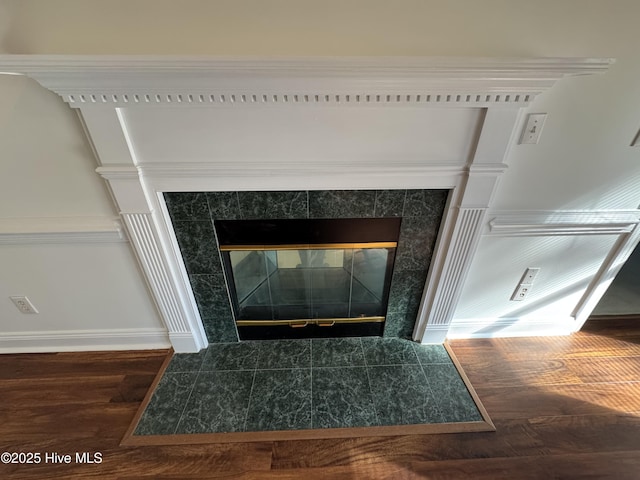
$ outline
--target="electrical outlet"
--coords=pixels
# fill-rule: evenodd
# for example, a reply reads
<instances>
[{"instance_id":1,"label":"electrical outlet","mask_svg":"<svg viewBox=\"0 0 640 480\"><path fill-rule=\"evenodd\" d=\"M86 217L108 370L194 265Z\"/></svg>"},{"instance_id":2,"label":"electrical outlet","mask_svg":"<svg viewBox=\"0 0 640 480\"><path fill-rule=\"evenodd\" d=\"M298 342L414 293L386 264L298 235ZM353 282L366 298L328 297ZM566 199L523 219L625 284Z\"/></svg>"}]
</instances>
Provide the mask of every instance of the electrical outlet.
<instances>
[{"instance_id":1,"label":"electrical outlet","mask_svg":"<svg viewBox=\"0 0 640 480\"><path fill-rule=\"evenodd\" d=\"M39 312L31 302L26 296L13 296L9 297L16 306L21 313L28 314L38 314Z\"/></svg>"},{"instance_id":2,"label":"electrical outlet","mask_svg":"<svg viewBox=\"0 0 640 480\"><path fill-rule=\"evenodd\" d=\"M527 121L522 133L519 144L537 144L547 115L546 112L542 114L528 114Z\"/></svg>"},{"instance_id":3,"label":"electrical outlet","mask_svg":"<svg viewBox=\"0 0 640 480\"><path fill-rule=\"evenodd\" d=\"M521 283L522 284L533 284L534 280L539 272L540 268L533 267L529 267L525 272L522 278Z\"/></svg>"},{"instance_id":4,"label":"electrical outlet","mask_svg":"<svg viewBox=\"0 0 640 480\"><path fill-rule=\"evenodd\" d=\"M520 284L516 289L513 294L511 298L511 301L523 301L529 293L532 287L531 285Z\"/></svg>"}]
</instances>

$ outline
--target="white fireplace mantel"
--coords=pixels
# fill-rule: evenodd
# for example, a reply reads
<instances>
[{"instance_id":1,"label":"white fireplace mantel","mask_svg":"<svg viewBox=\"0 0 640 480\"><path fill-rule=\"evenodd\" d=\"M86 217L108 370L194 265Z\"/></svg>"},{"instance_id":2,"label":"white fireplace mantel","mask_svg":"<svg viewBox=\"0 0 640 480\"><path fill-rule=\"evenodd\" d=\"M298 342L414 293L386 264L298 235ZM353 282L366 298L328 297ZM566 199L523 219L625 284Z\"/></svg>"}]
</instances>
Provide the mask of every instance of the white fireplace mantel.
<instances>
[{"instance_id":1,"label":"white fireplace mantel","mask_svg":"<svg viewBox=\"0 0 640 480\"><path fill-rule=\"evenodd\" d=\"M413 338L424 343L440 343L445 339L499 179L507 167L509 147L514 143L523 108L564 76L606 72L610 59L552 58L511 59L388 57L292 58L235 58L107 56L44 56L0 55L0 72L28 75L78 110L99 165L96 171L107 181L176 352L196 352L208 344L162 196L165 191L188 191L447 188L452 190L432 261ZM291 141L293 133L305 138L314 122L335 137L326 139L327 147L289 151L281 135ZM255 147L245 140L261 132L261 126L272 135ZM393 160L375 151L399 148ZM242 152L242 159L234 155L234 141ZM343 129L354 127L353 135L343 134ZM394 134L390 133L398 122L403 126ZM370 149L367 138L378 142Z\"/></svg>"}]
</instances>

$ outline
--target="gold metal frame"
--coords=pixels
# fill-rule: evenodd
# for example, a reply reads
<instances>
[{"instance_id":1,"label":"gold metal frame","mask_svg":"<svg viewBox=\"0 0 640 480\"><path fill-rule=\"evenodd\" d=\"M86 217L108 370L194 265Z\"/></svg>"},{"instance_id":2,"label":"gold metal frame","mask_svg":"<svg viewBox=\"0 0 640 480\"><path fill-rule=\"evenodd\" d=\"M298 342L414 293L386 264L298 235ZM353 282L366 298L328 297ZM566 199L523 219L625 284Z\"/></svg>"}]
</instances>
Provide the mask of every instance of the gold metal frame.
<instances>
[{"instance_id":1,"label":"gold metal frame","mask_svg":"<svg viewBox=\"0 0 640 480\"><path fill-rule=\"evenodd\" d=\"M397 242L372 242L368 243L345 243L323 244L318 244L264 245L223 245L219 247L220 251L272 251L279 250L312 250L335 249L366 249L389 248L397 248Z\"/></svg>"},{"instance_id":2,"label":"gold metal frame","mask_svg":"<svg viewBox=\"0 0 640 480\"><path fill-rule=\"evenodd\" d=\"M329 327L341 323L381 323L385 321L385 316L373 316L371 317L337 318L309 319L274 320L237 320L236 322L237 326L289 326L293 328L298 328L305 327L309 325L315 325L323 327Z\"/></svg>"}]
</instances>

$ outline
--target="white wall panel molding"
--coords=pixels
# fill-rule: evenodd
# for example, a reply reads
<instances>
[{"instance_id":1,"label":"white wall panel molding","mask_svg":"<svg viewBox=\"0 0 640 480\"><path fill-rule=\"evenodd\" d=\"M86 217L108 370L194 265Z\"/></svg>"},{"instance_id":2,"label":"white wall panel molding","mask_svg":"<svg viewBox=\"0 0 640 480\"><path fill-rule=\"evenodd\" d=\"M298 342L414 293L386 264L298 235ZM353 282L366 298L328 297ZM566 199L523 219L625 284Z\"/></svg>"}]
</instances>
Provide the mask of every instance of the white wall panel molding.
<instances>
[{"instance_id":1,"label":"white wall panel molding","mask_svg":"<svg viewBox=\"0 0 640 480\"><path fill-rule=\"evenodd\" d=\"M26 74L58 94L73 107L97 106L196 105L247 105L266 104L339 105L396 104L481 107L491 105L526 106L539 93L547 89L563 76L591 74L605 72L611 63L610 59L584 58L528 58L522 59L478 58L369 57L269 58L239 58L147 56L54 56L4 55L0 57L1 71Z\"/></svg>"},{"instance_id":2,"label":"white wall panel molding","mask_svg":"<svg viewBox=\"0 0 640 480\"><path fill-rule=\"evenodd\" d=\"M158 307L167 326L170 337L176 335L181 338L180 349L173 347L178 352L196 352L207 345L206 339L202 338L197 329L193 329L190 321L186 316L181 296L176 289L171 273L171 269L167 262L167 257L162 251L161 245L158 241L151 215L143 214L122 214L133 245Z\"/></svg>"},{"instance_id":3,"label":"white wall panel molding","mask_svg":"<svg viewBox=\"0 0 640 480\"><path fill-rule=\"evenodd\" d=\"M127 242L126 237L123 232L123 226L119 219L98 217L48 217L46 218L8 218L0 219L0 244L42 244L77 243L100 243Z\"/></svg>"},{"instance_id":4,"label":"white wall panel molding","mask_svg":"<svg viewBox=\"0 0 640 480\"><path fill-rule=\"evenodd\" d=\"M30 353L80 351L118 350L155 349L171 348L168 334L164 329L99 329L94 330L47 331L33 332L4 332L0 338L0 353Z\"/></svg>"},{"instance_id":5,"label":"white wall panel molding","mask_svg":"<svg viewBox=\"0 0 640 480\"><path fill-rule=\"evenodd\" d=\"M640 221L640 211L636 210L621 211L617 210L610 211L602 210L600 211L527 211L493 212L489 214L488 230L487 235L502 236L533 236L611 234L622 234L631 232Z\"/></svg>"},{"instance_id":6,"label":"white wall panel molding","mask_svg":"<svg viewBox=\"0 0 640 480\"><path fill-rule=\"evenodd\" d=\"M592 280L572 313L575 320L573 326L575 331L580 330L622 267L634 250L640 243L640 225L636 223L633 229L627 232L621 233L616 243Z\"/></svg>"}]
</instances>

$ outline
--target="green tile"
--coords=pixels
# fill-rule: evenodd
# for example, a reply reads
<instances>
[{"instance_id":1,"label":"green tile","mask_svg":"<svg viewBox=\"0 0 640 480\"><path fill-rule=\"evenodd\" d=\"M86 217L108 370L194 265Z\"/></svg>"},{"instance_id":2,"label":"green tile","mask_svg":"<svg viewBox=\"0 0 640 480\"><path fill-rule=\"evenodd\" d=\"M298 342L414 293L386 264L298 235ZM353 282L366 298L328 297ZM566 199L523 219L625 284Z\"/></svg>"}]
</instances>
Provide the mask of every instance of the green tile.
<instances>
[{"instance_id":1,"label":"green tile","mask_svg":"<svg viewBox=\"0 0 640 480\"><path fill-rule=\"evenodd\" d=\"M365 364L364 355L360 338L330 338L326 339L314 339L311 341L312 351L312 367L364 366Z\"/></svg>"},{"instance_id":2,"label":"green tile","mask_svg":"<svg viewBox=\"0 0 640 480\"><path fill-rule=\"evenodd\" d=\"M242 219L296 219L308 217L308 203L306 191L284 191L282 192L238 192L238 196L241 210Z\"/></svg>"},{"instance_id":3,"label":"green tile","mask_svg":"<svg viewBox=\"0 0 640 480\"><path fill-rule=\"evenodd\" d=\"M208 347L202 366L202 371L215 370L252 370L256 367L258 358L259 342L246 341L242 342L218 344L213 344Z\"/></svg>"},{"instance_id":4,"label":"green tile","mask_svg":"<svg viewBox=\"0 0 640 480\"><path fill-rule=\"evenodd\" d=\"M419 360L422 365L433 364L452 364L452 360L443 345L422 345L414 342L413 346Z\"/></svg>"},{"instance_id":5,"label":"green tile","mask_svg":"<svg viewBox=\"0 0 640 480\"><path fill-rule=\"evenodd\" d=\"M309 339L304 339L300 340L275 340L261 341L260 345L257 369L299 368L309 368L311 365L311 344Z\"/></svg>"},{"instance_id":6,"label":"green tile","mask_svg":"<svg viewBox=\"0 0 640 480\"><path fill-rule=\"evenodd\" d=\"M433 392L437 392L436 401L443 416L443 421L448 422L456 422L481 421L482 419L477 407L454 365L440 364L432 364L423 366L425 374Z\"/></svg>"},{"instance_id":7,"label":"green tile","mask_svg":"<svg viewBox=\"0 0 640 480\"><path fill-rule=\"evenodd\" d=\"M237 192L208 192L206 195L212 220L233 220L241 218L238 196Z\"/></svg>"},{"instance_id":8,"label":"green tile","mask_svg":"<svg viewBox=\"0 0 640 480\"><path fill-rule=\"evenodd\" d=\"M373 217L374 213L376 196L376 191L364 190L356 191L309 191L309 218L366 218Z\"/></svg>"},{"instance_id":9,"label":"green tile","mask_svg":"<svg viewBox=\"0 0 640 480\"><path fill-rule=\"evenodd\" d=\"M376 191L375 208L374 213L375 217L399 217L403 215L403 211L405 199L406 190L383 190L379 191Z\"/></svg>"},{"instance_id":10,"label":"green tile","mask_svg":"<svg viewBox=\"0 0 640 480\"><path fill-rule=\"evenodd\" d=\"M411 316L405 313L388 312L385 320L384 337L395 337L408 340L411 340L416 319L415 315Z\"/></svg>"},{"instance_id":11,"label":"green tile","mask_svg":"<svg viewBox=\"0 0 640 480\"><path fill-rule=\"evenodd\" d=\"M183 221L206 220L210 218L209 210L205 193L201 192L168 192L164 194L165 203L172 221Z\"/></svg>"},{"instance_id":12,"label":"green tile","mask_svg":"<svg viewBox=\"0 0 640 480\"><path fill-rule=\"evenodd\" d=\"M367 367L369 372L372 394L378 418L380 425L397 425L435 423L442 422L442 416L421 367L417 365L403 365L401 366L381 366Z\"/></svg>"},{"instance_id":13,"label":"green tile","mask_svg":"<svg viewBox=\"0 0 640 480\"><path fill-rule=\"evenodd\" d=\"M313 400L312 423L313 428L338 428L374 426L378 424L368 379L368 374L365 367L341 367L337 368L314 368L312 382Z\"/></svg>"},{"instance_id":14,"label":"green tile","mask_svg":"<svg viewBox=\"0 0 640 480\"><path fill-rule=\"evenodd\" d=\"M418 364L419 362L412 345L413 342L402 339L394 338L364 337L362 341L365 357L368 366L379 365L397 365Z\"/></svg>"},{"instance_id":15,"label":"green tile","mask_svg":"<svg viewBox=\"0 0 640 480\"><path fill-rule=\"evenodd\" d=\"M192 390L195 381L197 377L197 372L184 372L180 373L165 373L156 388L151 399L142 416L140 421L135 430L135 435L160 435L173 434L180 419L181 414Z\"/></svg>"},{"instance_id":16,"label":"green tile","mask_svg":"<svg viewBox=\"0 0 640 480\"><path fill-rule=\"evenodd\" d=\"M203 350L198 353L176 354L173 355L169 364L165 371L166 373L185 372L199 372L207 350Z\"/></svg>"},{"instance_id":17,"label":"green tile","mask_svg":"<svg viewBox=\"0 0 640 480\"><path fill-rule=\"evenodd\" d=\"M417 216L430 218L432 222L439 224L442 217L448 196L448 190L439 190L431 189L429 190L407 190L403 214L406 217L415 217Z\"/></svg>"},{"instance_id":18,"label":"green tile","mask_svg":"<svg viewBox=\"0 0 640 480\"><path fill-rule=\"evenodd\" d=\"M188 433L211 433L244 431L254 371L244 371L203 372L199 374L191 395L176 430L177 434Z\"/></svg>"},{"instance_id":19,"label":"green tile","mask_svg":"<svg viewBox=\"0 0 640 480\"><path fill-rule=\"evenodd\" d=\"M311 428L311 368L303 369L257 370L255 377L251 399L247 416L246 431L294 430Z\"/></svg>"},{"instance_id":20,"label":"green tile","mask_svg":"<svg viewBox=\"0 0 640 480\"><path fill-rule=\"evenodd\" d=\"M427 271L434 249L439 227L439 219L437 222L427 217L403 217L401 228L400 238L398 244L395 262L395 268L402 270L420 270Z\"/></svg>"},{"instance_id":21,"label":"green tile","mask_svg":"<svg viewBox=\"0 0 640 480\"><path fill-rule=\"evenodd\" d=\"M219 256L214 234L213 225L211 221L173 221L173 227L188 274L213 274L221 270Z\"/></svg>"}]
</instances>

